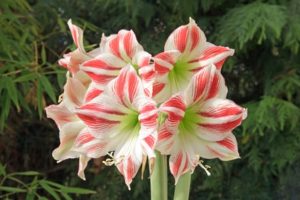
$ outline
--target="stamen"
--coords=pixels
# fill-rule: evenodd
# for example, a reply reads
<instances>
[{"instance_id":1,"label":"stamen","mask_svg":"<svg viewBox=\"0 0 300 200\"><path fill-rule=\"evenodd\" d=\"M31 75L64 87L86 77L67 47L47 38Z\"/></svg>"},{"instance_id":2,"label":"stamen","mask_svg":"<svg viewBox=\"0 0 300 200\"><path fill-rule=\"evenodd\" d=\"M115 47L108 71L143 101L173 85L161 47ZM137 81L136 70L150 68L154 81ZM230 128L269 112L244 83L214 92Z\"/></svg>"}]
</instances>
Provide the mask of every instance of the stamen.
<instances>
[{"instance_id":1,"label":"stamen","mask_svg":"<svg viewBox=\"0 0 300 200\"><path fill-rule=\"evenodd\" d=\"M203 160L199 160L198 164L203 170L204 168L204 170L209 177L211 174L208 169L212 168L208 165L203 165L204 161Z\"/></svg>"},{"instance_id":2,"label":"stamen","mask_svg":"<svg viewBox=\"0 0 300 200\"><path fill-rule=\"evenodd\" d=\"M101 162L107 166L117 165L126 157L124 156L123 155L117 158L114 157L113 152L110 152L106 154L111 158L108 158L105 160Z\"/></svg>"}]
</instances>

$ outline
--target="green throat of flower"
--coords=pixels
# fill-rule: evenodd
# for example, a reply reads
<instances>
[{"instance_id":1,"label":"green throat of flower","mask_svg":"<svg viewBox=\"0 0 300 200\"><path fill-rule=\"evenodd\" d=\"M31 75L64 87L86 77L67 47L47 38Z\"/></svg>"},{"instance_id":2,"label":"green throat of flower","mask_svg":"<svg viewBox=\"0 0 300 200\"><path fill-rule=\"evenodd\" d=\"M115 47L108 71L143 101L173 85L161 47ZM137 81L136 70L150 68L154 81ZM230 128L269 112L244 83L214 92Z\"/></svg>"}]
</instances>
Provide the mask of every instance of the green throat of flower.
<instances>
[{"instance_id":1,"label":"green throat of flower","mask_svg":"<svg viewBox=\"0 0 300 200\"><path fill-rule=\"evenodd\" d=\"M200 121L199 115L197 113L193 108L188 108L185 110L185 114L181 121L179 125L179 136L184 136L188 134L192 134L194 131L197 125Z\"/></svg>"},{"instance_id":2,"label":"green throat of flower","mask_svg":"<svg viewBox=\"0 0 300 200\"><path fill-rule=\"evenodd\" d=\"M124 118L121 124L123 130L127 132L131 132L134 133L139 132L140 128L141 128L140 123L138 118L139 114L137 111L132 110L132 111L127 114Z\"/></svg>"},{"instance_id":3,"label":"green throat of flower","mask_svg":"<svg viewBox=\"0 0 300 200\"><path fill-rule=\"evenodd\" d=\"M168 80L170 81L171 87L175 87L174 89L177 91L181 89L184 87L186 82L188 82L189 76L189 63L185 62L186 61L182 61L178 60L174 65L172 71L171 69L168 75Z\"/></svg>"}]
</instances>

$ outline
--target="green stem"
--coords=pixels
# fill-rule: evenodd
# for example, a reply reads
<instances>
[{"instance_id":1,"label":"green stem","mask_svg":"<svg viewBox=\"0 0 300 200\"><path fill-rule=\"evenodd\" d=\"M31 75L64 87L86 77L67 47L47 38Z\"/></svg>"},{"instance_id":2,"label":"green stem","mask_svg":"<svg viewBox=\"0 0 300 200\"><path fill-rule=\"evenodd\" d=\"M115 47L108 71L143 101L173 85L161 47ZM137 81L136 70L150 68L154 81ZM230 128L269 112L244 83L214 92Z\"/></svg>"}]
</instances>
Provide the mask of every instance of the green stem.
<instances>
[{"instance_id":1,"label":"green stem","mask_svg":"<svg viewBox=\"0 0 300 200\"><path fill-rule=\"evenodd\" d=\"M188 172L186 173L180 177L176 185L175 190L174 196L174 200L188 200L189 198L190 187L191 179L191 173Z\"/></svg>"},{"instance_id":2,"label":"green stem","mask_svg":"<svg viewBox=\"0 0 300 200\"><path fill-rule=\"evenodd\" d=\"M167 174L167 156L163 155L162 155L158 152L156 152L156 158L154 168L152 174L150 178L151 186L151 200L167 200L168 187Z\"/></svg>"}]
</instances>

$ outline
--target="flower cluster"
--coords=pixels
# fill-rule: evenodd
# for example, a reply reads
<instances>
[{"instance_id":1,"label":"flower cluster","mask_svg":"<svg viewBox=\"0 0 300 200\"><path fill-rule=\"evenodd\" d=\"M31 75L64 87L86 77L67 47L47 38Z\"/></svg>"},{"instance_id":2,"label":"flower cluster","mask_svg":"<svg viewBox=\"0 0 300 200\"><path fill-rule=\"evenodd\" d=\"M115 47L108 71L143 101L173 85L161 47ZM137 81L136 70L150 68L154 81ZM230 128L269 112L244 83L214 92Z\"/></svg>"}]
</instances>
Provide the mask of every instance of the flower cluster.
<instances>
[{"instance_id":1,"label":"flower cluster","mask_svg":"<svg viewBox=\"0 0 300 200\"><path fill-rule=\"evenodd\" d=\"M59 60L59 64L68 70L66 83L58 105L51 105L46 108L47 116L55 121L59 129L60 145L53 152L53 157L59 161L71 158L79 158L79 166L78 175L85 180L84 172L89 160L109 155L111 158L106 161L106 165L115 165L123 176L129 188L132 181L141 166L145 166L147 159L153 166L155 159L155 149L164 155L169 155L169 167L176 183L179 177L185 173L191 172L199 165L203 167L199 158L229 160L239 158L237 143L232 131L235 127L239 126L247 114L245 109L226 99L227 89L220 71L225 60L234 53L233 49L208 43L203 32L191 18L189 24L178 27L168 38L165 44L163 52L152 57L138 42L134 32L130 30L122 30L107 37L103 35L99 47L89 52L85 51L83 44L83 31L69 20L68 24L75 44L77 48Z\"/></svg>"}]
</instances>

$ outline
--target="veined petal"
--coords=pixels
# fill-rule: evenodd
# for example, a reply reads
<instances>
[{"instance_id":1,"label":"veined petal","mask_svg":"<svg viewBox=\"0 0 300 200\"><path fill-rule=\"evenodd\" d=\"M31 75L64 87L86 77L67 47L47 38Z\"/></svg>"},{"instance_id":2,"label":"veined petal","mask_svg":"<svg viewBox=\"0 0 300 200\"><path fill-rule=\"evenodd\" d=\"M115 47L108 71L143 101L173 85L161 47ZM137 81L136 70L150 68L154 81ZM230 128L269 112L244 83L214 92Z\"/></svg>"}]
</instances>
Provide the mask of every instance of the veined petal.
<instances>
[{"instance_id":1,"label":"veined petal","mask_svg":"<svg viewBox=\"0 0 300 200\"><path fill-rule=\"evenodd\" d=\"M103 91L105 86L97 84L94 82L92 82L89 86L84 98L84 102L86 103L91 101L95 98L99 96Z\"/></svg>"},{"instance_id":2,"label":"veined petal","mask_svg":"<svg viewBox=\"0 0 300 200\"><path fill-rule=\"evenodd\" d=\"M216 46L210 43L209 42L206 46L206 47L201 54L201 56L196 60L198 61L197 64L202 67L205 66L206 66L212 63L213 64L217 67L218 70L221 70L223 64L228 57L233 55L234 54L234 50L227 47L220 46Z\"/></svg>"},{"instance_id":3,"label":"veined petal","mask_svg":"<svg viewBox=\"0 0 300 200\"><path fill-rule=\"evenodd\" d=\"M192 59L199 55L200 55L201 51L205 48L206 38L203 32L197 25L194 20L190 18L190 20L189 24L182 26L178 27L168 38L164 48L165 51L173 50L177 50L181 52L186 59Z\"/></svg>"},{"instance_id":4,"label":"veined petal","mask_svg":"<svg viewBox=\"0 0 300 200\"><path fill-rule=\"evenodd\" d=\"M128 158L124 158L117 166L117 167L120 172L124 177L126 185L127 185L129 190L131 190L130 185L131 184L133 179L136 175L141 165L142 161L142 155L140 154L136 155L130 156Z\"/></svg>"},{"instance_id":5,"label":"veined petal","mask_svg":"<svg viewBox=\"0 0 300 200\"><path fill-rule=\"evenodd\" d=\"M80 106L81 105L82 105L87 89L78 79L71 77L69 77L68 76L66 85L64 86L64 90L63 97L64 105L71 111Z\"/></svg>"},{"instance_id":6,"label":"veined petal","mask_svg":"<svg viewBox=\"0 0 300 200\"><path fill-rule=\"evenodd\" d=\"M220 141L214 142L207 142L201 139L202 143L203 144L199 144L198 148L200 157L202 157L208 159L218 158L224 161L227 161L235 159L240 158L238 151L237 142L235 137L231 132L227 137Z\"/></svg>"},{"instance_id":7,"label":"veined petal","mask_svg":"<svg viewBox=\"0 0 300 200\"><path fill-rule=\"evenodd\" d=\"M64 104L65 103L61 103L58 105L51 105L45 108L48 119L49 118L53 119L60 130L64 124L77 120L78 120L77 116L69 110L67 108Z\"/></svg>"},{"instance_id":8,"label":"veined petal","mask_svg":"<svg viewBox=\"0 0 300 200\"><path fill-rule=\"evenodd\" d=\"M84 47L83 44L83 30L77 26L73 24L72 25L72 21L70 18L68 21L68 25L72 35L73 40L77 48L83 53L85 53Z\"/></svg>"},{"instance_id":9,"label":"veined petal","mask_svg":"<svg viewBox=\"0 0 300 200\"><path fill-rule=\"evenodd\" d=\"M128 63L132 60L133 56L138 52L143 50L142 46L139 44L133 31L131 29L130 31L126 30L120 30L117 35L113 35L105 39L104 40L103 44L105 44L105 52L111 53L120 58L124 60Z\"/></svg>"},{"instance_id":10,"label":"veined petal","mask_svg":"<svg viewBox=\"0 0 300 200\"><path fill-rule=\"evenodd\" d=\"M76 138L80 132L85 126L81 121L78 120L73 122L68 123L63 126L62 127L60 131L60 143L59 147L54 150L52 154L55 160L61 161L70 158L75 158L79 156L79 153L76 152L72 150L74 143Z\"/></svg>"},{"instance_id":11,"label":"veined petal","mask_svg":"<svg viewBox=\"0 0 300 200\"><path fill-rule=\"evenodd\" d=\"M169 161L169 165L171 174L174 176L175 180L175 185L176 185L180 176L186 173L192 173L192 172L196 165L196 161L195 156L193 158L191 154L183 151L179 151L171 154Z\"/></svg>"},{"instance_id":12,"label":"veined petal","mask_svg":"<svg viewBox=\"0 0 300 200\"><path fill-rule=\"evenodd\" d=\"M106 141L95 138L89 131L88 128L83 128L76 138L73 148L74 150L75 151L85 155L90 158L98 158L102 156L104 156L108 153L107 148L107 143Z\"/></svg>"},{"instance_id":13,"label":"veined petal","mask_svg":"<svg viewBox=\"0 0 300 200\"><path fill-rule=\"evenodd\" d=\"M125 66L127 65L124 61L117 57L112 54L103 53L96 58L95 59L91 59L85 62L81 65L81 70L82 70L89 75L89 76L95 83L105 85L110 81L116 77L117 77L120 72L120 69Z\"/></svg>"},{"instance_id":14,"label":"veined petal","mask_svg":"<svg viewBox=\"0 0 300 200\"><path fill-rule=\"evenodd\" d=\"M217 99L212 99L207 101L201 106L201 111L197 114L199 114L201 119L199 124L199 129L198 136L203 139L209 141L217 141L222 140L229 135L230 135L232 130L241 124L242 120L245 118L247 110L237 105L233 102L229 100Z\"/></svg>"},{"instance_id":15,"label":"veined petal","mask_svg":"<svg viewBox=\"0 0 300 200\"><path fill-rule=\"evenodd\" d=\"M202 102L208 99L214 98L217 97L221 98L225 98L227 94L227 86L226 88L224 79L221 74L216 68L214 65L210 65L206 67L205 67L193 76L191 81L184 93L187 105L189 105L193 104L197 102Z\"/></svg>"},{"instance_id":16,"label":"veined petal","mask_svg":"<svg viewBox=\"0 0 300 200\"><path fill-rule=\"evenodd\" d=\"M174 65L180 57L181 55L180 51L176 50L169 50L171 51L166 51L158 54L153 58L154 62L154 66L155 70L158 74L159 75L163 75L169 72L169 71L173 69Z\"/></svg>"}]
</instances>

